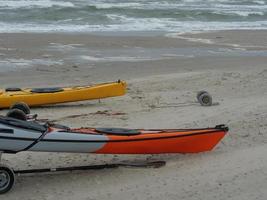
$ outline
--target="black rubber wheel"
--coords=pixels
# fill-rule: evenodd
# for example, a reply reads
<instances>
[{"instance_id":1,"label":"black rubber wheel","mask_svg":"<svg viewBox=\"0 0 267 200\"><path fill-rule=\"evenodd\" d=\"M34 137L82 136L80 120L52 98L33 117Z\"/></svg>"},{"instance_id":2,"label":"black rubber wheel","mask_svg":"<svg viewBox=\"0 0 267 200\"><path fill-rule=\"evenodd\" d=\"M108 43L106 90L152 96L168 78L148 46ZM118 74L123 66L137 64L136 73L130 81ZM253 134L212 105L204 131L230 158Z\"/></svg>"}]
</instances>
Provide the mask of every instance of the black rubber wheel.
<instances>
[{"instance_id":1,"label":"black rubber wheel","mask_svg":"<svg viewBox=\"0 0 267 200\"><path fill-rule=\"evenodd\" d=\"M10 168L4 165L0 165L0 194L2 194L6 193L11 190L15 183L15 176L14 171Z\"/></svg>"},{"instance_id":2,"label":"black rubber wheel","mask_svg":"<svg viewBox=\"0 0 267 200\"><path fill-rule=\"evenodd\" d=\"M27 116L22 110L18 109L13 109L9 111L6 115L6 117L14 118L17 119L25 121L27 120Z\"/></svg>"},{"instance_id":3,"label":"black rubber wheel","mask_svg":"<svg viewBox=\"0 0 267 200\"><path fill-rule=\"evenodd\" d=\"M197 93L196 97L199 102L199 97L203 94L205 93L210 94L206 91L202 90L198 92Z\"/></svg>"},{"instance_id":4,"label":"black rubber wheel","mask_svg":"<svg viewBox=\"0 0 267 200\"><path fill-rule=\"evenodd\" d=\"M210 95L207 93L203 93L203 94L199 96L198 101L202 106L211 106L212 104L212 99L211 95Z\"/></svg>"},{"instance_id":5,"label":"black rubber wheel","mask_svg":"<svg viewBox=\"0 0 267 200\"><path fill-rule=\"evenodd\" d=\"M30 109L28 105L26 103L22 102L18 102L14 104L9 108L12 109L18 109L22 111L27 115L30 114Z\"/></svg>"}]
</instances>

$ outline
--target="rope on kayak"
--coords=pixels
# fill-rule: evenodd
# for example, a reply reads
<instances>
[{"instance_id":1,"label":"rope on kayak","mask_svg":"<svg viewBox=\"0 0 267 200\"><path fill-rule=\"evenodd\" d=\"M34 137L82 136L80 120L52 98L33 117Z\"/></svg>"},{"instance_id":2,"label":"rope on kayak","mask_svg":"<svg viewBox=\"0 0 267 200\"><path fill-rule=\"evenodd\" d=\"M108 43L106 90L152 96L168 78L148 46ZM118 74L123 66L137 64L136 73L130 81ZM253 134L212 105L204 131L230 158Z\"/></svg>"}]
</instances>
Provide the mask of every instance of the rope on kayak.
<instances>
[{"instance_id":1,"label":"rope on kayak","mask_svg":"<svg viewBox=\"0 0 267 200\"><path fill-rule=\"evenodd\" d=\"M49 124L47 122L46 125L43 126L47 126L47 130L41 134L41 136L35 140L35 141L25 148L16 152L17 153L21 151L26 151L33 147L34 146L42 140L50 130L49 128Z\"/></svg>"}]
</instances>

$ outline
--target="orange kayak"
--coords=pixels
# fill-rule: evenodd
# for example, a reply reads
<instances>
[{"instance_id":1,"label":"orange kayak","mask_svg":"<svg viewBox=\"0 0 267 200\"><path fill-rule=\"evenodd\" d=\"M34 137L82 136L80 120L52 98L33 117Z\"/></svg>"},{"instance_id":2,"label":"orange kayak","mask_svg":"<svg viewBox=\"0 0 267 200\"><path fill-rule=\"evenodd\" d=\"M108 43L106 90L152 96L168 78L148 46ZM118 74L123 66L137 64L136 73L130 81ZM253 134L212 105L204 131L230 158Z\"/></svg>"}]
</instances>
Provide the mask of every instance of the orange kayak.
<instances>
[{"instance_id":1,"label":"orange kayak","mask_svg":"<svg viewBox=\"0 0 267 200\"><path fill-rule=\"evenodd\" d=\"M197 153L212 150L225 135L228 131L227 127L223 125L219 125L213 128L193 129L132 129L110 128L83 128L73 129L59 125L44 125L35 121L23 121L11 118L4 117L0 117L0 151L5 152L35 151L50 152L61 152L84 153L115 154L149 154L172 153Z\"/></svg>"}]
</instances>

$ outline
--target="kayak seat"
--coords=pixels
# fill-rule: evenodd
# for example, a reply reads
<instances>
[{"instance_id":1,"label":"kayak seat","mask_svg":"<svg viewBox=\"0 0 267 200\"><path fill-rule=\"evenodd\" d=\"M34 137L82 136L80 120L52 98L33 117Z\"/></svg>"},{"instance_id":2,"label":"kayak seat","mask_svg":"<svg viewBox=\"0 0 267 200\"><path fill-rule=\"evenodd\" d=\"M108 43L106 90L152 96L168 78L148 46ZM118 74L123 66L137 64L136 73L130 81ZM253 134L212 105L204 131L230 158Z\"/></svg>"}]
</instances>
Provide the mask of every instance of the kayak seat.
<instances>
[{"instance_id":1,"label":"kayak seat","mask_svg":"<svg viewBox=\"0 0 267 200\"><path fill-rule=\"evenodd\" d=\"M126 136L137 135L141 134L141 132L135 129L131 129L115 128L96 128L95 131L99 133L109 134L111 135L115 135Z\"/></svg>"},{"instance_id":2,"label":"kayak seat","mask_svg":"<svg viewBox=\"0 0 267 200\"><path fill-rule=\"evenodd\" d=\"M60 92L64 91L64 89L59 87L54 87L52 88L34 88L30 91L33 93L53 93Z\"/></svg>"},{"instance_id":3,"label":"kayak seat","mask_svg":"<svg viewBox=\"0 0 267 200\"><path fill-rule=\"evenodd\" d=\"M8 92L23 91L21 90L23 89L19 88L13 87L15 88L6 88L5 91Z\"/></svg>"}]
</instances>

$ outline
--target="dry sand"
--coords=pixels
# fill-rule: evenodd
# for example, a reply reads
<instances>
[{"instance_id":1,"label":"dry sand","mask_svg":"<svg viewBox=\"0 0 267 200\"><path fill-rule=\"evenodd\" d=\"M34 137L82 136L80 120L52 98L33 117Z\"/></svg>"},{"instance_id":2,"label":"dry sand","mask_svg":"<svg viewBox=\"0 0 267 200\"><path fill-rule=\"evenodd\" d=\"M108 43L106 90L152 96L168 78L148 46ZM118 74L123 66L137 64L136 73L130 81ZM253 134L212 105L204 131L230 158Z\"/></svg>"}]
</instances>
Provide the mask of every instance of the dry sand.
<instances>
[{"instance_id":1,"label":"dry sand","mask_svg":"<svg viewBox=\"0 0 267 200\"><path fill-rule=\"evenodd\" d=\"M84 126L142 128L167 128L206 127L224 123L230 127L230 132L213 151L199 154L184 155L178 154L137 156L133 155L96 155L74 154L38 153L25 152L14 155L4 155L3 161L17 169L108 163L127 160L167 160L167 166L157 169L142 169L124 168L74 173L64 173L52 175L30 176L19 177L15 187L10 193L0 196L0 200L73 199L81 200L102 199L191 199L231 199L235 200L254 199L266 200L267 195L267 51L266 31L224 31L220 32L180 35L172 34L168 37L158 36L110 36L47 34L0 34L0 53L2 72L0 68L0 87L21 86L29 87L74 85L124 79L129 83L129 90L126 96L96 101L82 102L32 109L32 113L38 113L41 118L57 119L60 123L74 127ZM204 89L211 93L215 102L219 102L219 106L203 107L197 104L189 105L195 98L196 92ZM110 116L97 114L76 118L63 118L75 114L86 114L105 110L112 112L123 112L127 115ZM2 110L0 114L6 114Z\"/></svg>"}]
</instances>

